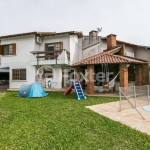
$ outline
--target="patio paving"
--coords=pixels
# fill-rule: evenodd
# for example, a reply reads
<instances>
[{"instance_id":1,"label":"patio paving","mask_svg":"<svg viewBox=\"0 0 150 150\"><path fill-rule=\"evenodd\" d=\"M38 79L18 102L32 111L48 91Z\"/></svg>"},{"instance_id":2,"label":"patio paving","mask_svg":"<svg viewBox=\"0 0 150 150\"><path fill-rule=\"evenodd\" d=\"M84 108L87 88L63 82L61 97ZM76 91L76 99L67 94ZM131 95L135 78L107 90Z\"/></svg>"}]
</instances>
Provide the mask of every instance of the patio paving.
<instances>
[{"instance_id":1,"label":"patio paving","mask_svg":"<svg viewBox=\"0 0 150 150\"><path fill-rule=\"evenodd\" d=\"M145 98L145 100L141 98L141 100L138 100L137 103L137 107L138 111L142 114L145 119L145 120L141 117L137 111L131 106L127 100L123 100L121 103L122 109L120 113L120 111L119 102L113 102L102 104L90 106L86 106L86 108L88 108L92 110L97 113L98 113L115 121L117 121L123 124L130 126L130 127L140 131L148 134L149 136L150 134L150 112L144 110L142 107L147 105L147 101ZM133 98L131 101L133 102Z\"/></svg>"}]
</instances>

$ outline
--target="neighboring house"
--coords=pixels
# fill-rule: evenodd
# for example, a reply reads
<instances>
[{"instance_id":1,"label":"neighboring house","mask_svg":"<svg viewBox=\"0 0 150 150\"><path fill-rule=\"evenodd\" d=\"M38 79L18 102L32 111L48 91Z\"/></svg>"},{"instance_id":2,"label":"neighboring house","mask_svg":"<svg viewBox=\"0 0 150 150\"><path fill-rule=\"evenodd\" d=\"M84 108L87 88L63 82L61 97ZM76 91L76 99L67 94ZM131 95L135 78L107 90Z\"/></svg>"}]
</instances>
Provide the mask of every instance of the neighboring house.
<instances>
[{"instance_id":1,"label":"neighboring house","mask_svg":"<svg viewBox=\"0 0 150 150\"><path fill-rule=\"evenodd\" d=\"M37 69L42 66L52 66L55 73L55 76L53 82L56 84L52 86L56 88L61 88L66 86L66 83L68 79L63 76L67 71L67 75L71 70L70 65L82 59L82 47L79 46L82 40L82 32L69 31L71 32L54 33L56 32L33 32L2 36L0 37L1 41L0 50L1 60L0 65L1 71L1 75L5 68L6 70L5 75L9 76L9 88L12 89L19 88L23 84L27 84L32 83L36 81ZM52 77L51 72L53 70L46 70L44 71L42 80L44 81L46 87L46 78Z\"/></svg>"},{"instance_id":2,"label":"neighboring house","mask_svg":"<svg viewBox=\"0 0 150 150\"><path fill-rule=\"evenodd\" d=\"M75 66L82 66L79 70L85 72L88 67L87 65L92 65L84 62L87 57L89 63L93 57L97 56L103 59L104 55L107 56L108 61L103 62L99 62L99 64L95 64L95 72L102 70L102 64L108 64L109 70L115 74L119 71L119 65L115 66L117 62L117 64L122 63L117 60L120 56L129 56L133 57L131 66L129 68L129 81L135 81L135 72L130 73L130 70L135 70L135 64L146 64L148 60L150 63L150 47L142 46L137 45L116 40L116 35L111 34L111 38L98 36L98 32L93 30L89 34L89 36L83 36L82 32L78 32L74 31L58 33L52 32L33 32L17 34L5 36L0 37L1 42L0 49L0 73L5 79L9 80L9 89L17 89L23 84L27 84L35 82L37 79L37 71L41 66L47 67L41 73L43 78L39 81L43 84L43 87L47 87L48 81L53 78L53 83L52 87L57 88L67 87L69 79L74 78L74 75L70 78L68 76L73 73L75 68L77 68L77 71L79 67L73 67ZM125 58L119 58L126 63L130 63L129 59ZM112 60L115 61L109 66ZM110 55L114 55L110 59ZM118 77L117 82L120 82ZM126 86L125 83L121 85ZM112 68L118 68L117 70ZM52 74L53 70L55 74ZM116 60L116 55L118 55ZM97 83L95 81L95 86ZM112 50L111 52L108 50Z\"/></svg>"}]
</instances>

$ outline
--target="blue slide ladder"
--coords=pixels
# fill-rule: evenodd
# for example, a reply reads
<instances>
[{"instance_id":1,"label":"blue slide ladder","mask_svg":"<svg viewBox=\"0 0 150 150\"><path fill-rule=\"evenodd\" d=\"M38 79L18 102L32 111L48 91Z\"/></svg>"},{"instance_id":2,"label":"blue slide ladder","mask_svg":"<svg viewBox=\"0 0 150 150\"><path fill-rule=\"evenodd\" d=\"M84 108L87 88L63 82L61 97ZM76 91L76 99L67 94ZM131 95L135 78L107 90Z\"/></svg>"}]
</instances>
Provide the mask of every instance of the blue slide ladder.
<instances>
[{"instance_id":1,"label":"blue slide ladder","mask_svg":"<svg viewBox=\"0 0 150 150\"><path fill-rule=\"evenodd\" d=\"M74 88L76 95L77 100L84 99L86 99L86 97L83 92L80 82L81 81L74 81L76 82L72 81L72 84Z\"/></svg>"}]
</instances>

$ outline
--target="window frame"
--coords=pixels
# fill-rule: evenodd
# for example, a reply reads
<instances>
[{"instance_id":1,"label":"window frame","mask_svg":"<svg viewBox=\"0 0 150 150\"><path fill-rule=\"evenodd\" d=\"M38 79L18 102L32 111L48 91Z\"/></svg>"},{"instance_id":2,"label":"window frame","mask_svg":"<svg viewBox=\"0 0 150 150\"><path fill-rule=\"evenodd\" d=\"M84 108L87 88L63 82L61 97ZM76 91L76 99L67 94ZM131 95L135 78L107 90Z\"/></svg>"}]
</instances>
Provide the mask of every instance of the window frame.
<instances>
[{"instance_id":1,"label":"window frame","mask_svg":"<svg viewBox=\"0 0 150 150\"><path fill-rule=\"evenodd\" d=\"M4 53L5 53L4 47L7 46L8 46L8 51L9 51L7 55L12 55L13 55L12 52L12 44L6 44L8 45L3 45L3 54L5 57ZM10 45L11 47L11 54L10 53Z\"/></svg>"},{"instance_id":2,"label":"window frame","mask_svg":"<svg viewBox=\"0 0 150 150\"><path fill-rule=\"evenodd\" d=\"M16 43L10 43L12 44L8 44L0 45L0 55L5 56L11 56L16 55ZM4 48L5 46L9 46L9 54L8 55L4 55ZM10 47L11 45L11 49L10 51ZM11 54L10 52L11 50Z\"/></svg>"},{"instance_id":3,"label":"window frame","mask_svg":"<svg viewBox=\"0 0 150 150\"><path fill-rule=\"evenodd\" d=\"M17 69L12 69L12 81L15 80L16 80L19 81L17 80L22 81L26 81L27 77L27 69L25 68L15 68ZM25 70L25 79L21 79L21 70ZM18 71L18 78L15 78L14 75L14 71Z\"/></svg>"},{"instance_id":4,"label":"window frame","mask_svg":"<svg viewBox=\"0 0 150 150\"><path fill-rule=\"evenodd\" d=\"M46 43L45 44L45 52L48 52L48 45L54 45L54 51L61 50L62 52L63 48L63 42L61 40L60 42ZM55 60L58 56L57 55L57 53L55 53L52 55L54 58ZM60 46L60 48L59 50L57 45L60 44L59 48ZM59 51L60 54L59 55L62 53L60 52ZM47 54L44 55L47 56Z\"/></svg>"}]
</instances>

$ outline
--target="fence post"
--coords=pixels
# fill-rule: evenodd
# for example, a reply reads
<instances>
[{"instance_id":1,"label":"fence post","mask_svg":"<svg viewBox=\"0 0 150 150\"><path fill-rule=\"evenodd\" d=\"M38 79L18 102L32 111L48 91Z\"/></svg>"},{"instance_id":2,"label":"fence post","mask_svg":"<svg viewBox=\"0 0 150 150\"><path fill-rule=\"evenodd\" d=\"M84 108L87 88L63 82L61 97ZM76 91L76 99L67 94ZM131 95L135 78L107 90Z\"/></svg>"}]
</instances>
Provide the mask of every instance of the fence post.
<instances>
[{"instance_id":1,"label":"fence post","mask_svg":"<svg viewBox=\"0 0 150 150\"><path fill-rule=\"evenodd\" d=\"M0 55L0 66L1 64L1 56L3 55Z\"/></svg>"},{"instance_id":2,"label":"fence post","mask_svg":"<svg viewBox=\"0 0 150 150\"><path fill-rule=\"evenodd\" d=\"M136 106L136 99L137 101L136 96L136 92L135 85L133 86L134 88L134 96L135 108Z\"/></svg>"},{"instance_id":3,"label":"fence post","mask_svg":"<svg viewBox=\"0 0 150 150\"><path fill-rule=\"evenodd\" d=\"M121 87L119 87L119 100L120 110L119 110L121 113Z\"/></svg>"},{"instance_id":4,"label":"fence post","mask_svg":"<svg viewBox=\"0 0 150 150\"><path fill-rule=\"evenodd\" d=\"M148 97L147 95L148 101L148 106L150 104L149 100L150 102L149 91L149 85L147 85L147 93Z\"/></svg>"}]
</instances>

